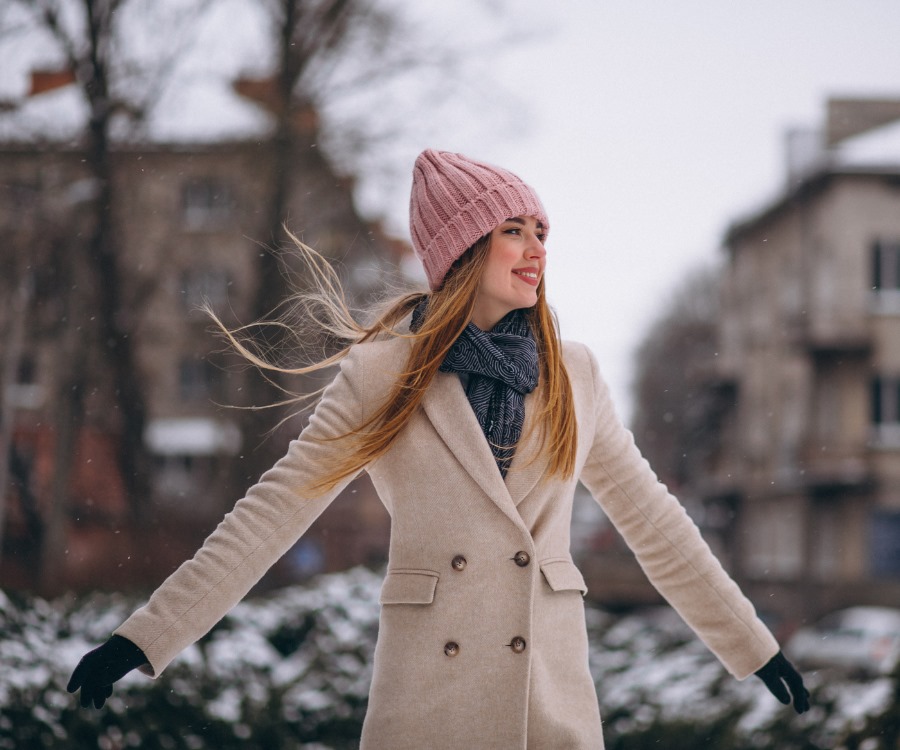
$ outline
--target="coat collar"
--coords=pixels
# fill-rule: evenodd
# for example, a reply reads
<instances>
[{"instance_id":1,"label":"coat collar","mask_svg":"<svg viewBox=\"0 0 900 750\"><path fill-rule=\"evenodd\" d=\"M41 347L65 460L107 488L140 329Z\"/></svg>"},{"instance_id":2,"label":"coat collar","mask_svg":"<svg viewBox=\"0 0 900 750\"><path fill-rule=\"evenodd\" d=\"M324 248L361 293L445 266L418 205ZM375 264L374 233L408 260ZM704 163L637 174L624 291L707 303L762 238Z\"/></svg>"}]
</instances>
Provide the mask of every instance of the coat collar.
<instances>
[{"instance_id":1,"label":"coat collar","mask_svg":"<svg viewBox=\"0 0 900 750\"><path fill-rule=\"evenodd\" d=\"M526 420L521 439L505 482L496 465L494 458L456 374L438 372L423 398L424 410L441 438L463 467L502 511L518 524L522 523L516 507L538 482L549 461L544 453L537 454L540 448L540 430L531 428L538 406L537 389L525 397Z\"/></svg>"}]
</instances>

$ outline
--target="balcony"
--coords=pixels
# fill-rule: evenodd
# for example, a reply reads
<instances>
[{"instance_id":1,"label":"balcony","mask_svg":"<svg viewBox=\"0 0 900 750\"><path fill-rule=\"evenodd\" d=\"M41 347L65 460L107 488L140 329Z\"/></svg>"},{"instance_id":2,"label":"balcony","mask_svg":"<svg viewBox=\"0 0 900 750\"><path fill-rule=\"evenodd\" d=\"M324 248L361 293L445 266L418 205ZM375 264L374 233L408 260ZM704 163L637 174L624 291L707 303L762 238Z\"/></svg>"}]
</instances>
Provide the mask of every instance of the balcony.
<instances>
[{"instance_id":1,"label":"balcony","mask_svg":"<svg viewBox=\"0 0 900 750\"><path fill-rule=\"evenodd\" d=\"M865 448L856 446L839 446L817 445L804 448L801 460L803 468L801 473L803 485L813 493L831 494L835 492L862 491L871 487L875 481Z\"/></svg>"},{"instance_id":2,"label":"balcony","mask_svg":"<svg viewBox=\"0 0 900 750\"><path fill-rule=\"evenodd\" d=\"M883 450L896 450L900 449L900 423L894 422L875 425L872 427L870 435L870 443L873 448Z\"/></svg>"},{"instance_id":3,"label":"balcony","mask_svg":"<svg viewBox=\"0 0 900 750\"><path fill-rule=\"evenodd\" d=\"M727 363L717 355L713 357L705 357L701 360L691 364L688 373L693 382L701 386L722 394L729 395L733 398L736 394L739 383L739 375L737 366L732 363Z\"/></svg>"},{"instance_id":4,"label":"balcony","mask_svg":"<svg viewBox=\"0 0 900 750\"><path fill-rule=\"evenodd\" d=\"M812 357L819 360L850 358L862 358L870 355L873 347L871 335L854 327L836 327L818 328L807 332L804 338L805 348Z\"/></svg>"}]
</instances>

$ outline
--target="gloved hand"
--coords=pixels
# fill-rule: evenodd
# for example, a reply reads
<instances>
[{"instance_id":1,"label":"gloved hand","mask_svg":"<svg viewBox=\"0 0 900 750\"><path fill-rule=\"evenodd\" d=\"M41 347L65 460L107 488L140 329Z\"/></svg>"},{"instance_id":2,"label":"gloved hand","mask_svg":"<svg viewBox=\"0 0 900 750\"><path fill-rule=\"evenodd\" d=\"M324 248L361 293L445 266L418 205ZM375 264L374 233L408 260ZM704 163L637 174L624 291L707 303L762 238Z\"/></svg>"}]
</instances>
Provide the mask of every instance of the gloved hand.
<instances>
[{"instance_id":1,"label":"gloved hand","mask_svg":"<svg viewBox=\"0 0 900 750\"><path fill-rule=\"evenodd\" d=\"M97 709L101 708L112 693L112 684L135 668L149 662L141 649L128 639L114 634L107 642L84 655L74 670L67 686L67 691L73 693L81 689L80 702L82 707L86 708L93 704Z\"/></svg>"},{"instance_id":2,"label":"gloved hand","mask_svg":"<svg viewBox=\"0 0 900 750\"><path fill-rule=\"evenodd\" d=\"M792 701L795 712L801 714L809 710L809 693L804 685L802 677L780 650L767 664L754 673L760 678L775 697L783 704L790 704Z\"/></svg>"}]
</instances>

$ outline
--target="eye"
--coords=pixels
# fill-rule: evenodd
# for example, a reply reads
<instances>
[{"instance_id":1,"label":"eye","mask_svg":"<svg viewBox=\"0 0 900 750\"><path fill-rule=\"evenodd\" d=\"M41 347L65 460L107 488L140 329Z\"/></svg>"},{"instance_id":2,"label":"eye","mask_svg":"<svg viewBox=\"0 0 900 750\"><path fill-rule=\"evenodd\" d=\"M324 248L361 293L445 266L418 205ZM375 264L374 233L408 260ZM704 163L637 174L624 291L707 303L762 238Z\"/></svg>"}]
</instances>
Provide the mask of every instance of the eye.
<instances>
[{"instance_id":1,"label":"eye","mask_svg":"<svg viewBox=\"0 0 900 750\"><path fill-rule=\"evenodd\" d=\"M509 227L503 230L504 234L520 235L522 231L521 227L513 226L514 227Z\"/></svg>"}]
</instances>

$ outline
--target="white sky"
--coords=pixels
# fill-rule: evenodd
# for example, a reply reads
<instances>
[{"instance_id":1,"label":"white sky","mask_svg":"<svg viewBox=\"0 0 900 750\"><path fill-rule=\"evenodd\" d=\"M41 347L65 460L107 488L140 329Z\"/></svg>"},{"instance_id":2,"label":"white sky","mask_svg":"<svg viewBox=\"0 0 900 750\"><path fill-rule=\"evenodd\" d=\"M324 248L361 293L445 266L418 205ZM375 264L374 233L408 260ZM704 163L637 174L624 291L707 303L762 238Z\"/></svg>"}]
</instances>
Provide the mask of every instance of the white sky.
<instances>
[{"instance_id":1,"label":"white sky","mask_svg":"<svg viewBox=\"0 0 900 750\"><path fill-rule=\"evenodd\" d=\"M548 295L559 314L564 337L585 341L599 357L621 414L630 415L633 350L679 280L694 266L716 260L724 227L777 193L783 182L783 134L786 126L821 126L828 95L900 95L900 7L895 0L757 0L745 2L618 0L518 0L506 3L516 17L464 10L473 3L421 3L424 20L441 33L477 43L492 31L510 35L502 44L484 48L487 78L498 81L517 97L498 96L494 106L513 108L503 114L524 127L485 129L471 128L472 108L460 102L460 122L447 122L441 140L406 144L402 154L411 166L417 152L427 146L457 151L513 169L537 189L550 215ZM388 209L398 226L406 220L406 184ZM494 126L497 112L484 111L486 122Z\"/></svg>"}]
</instances>

